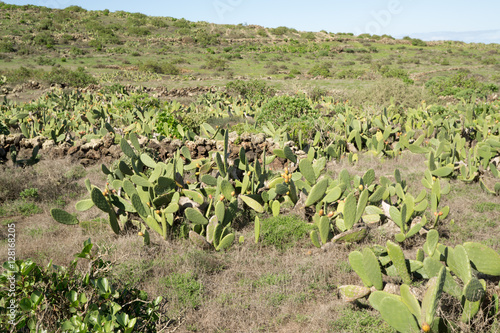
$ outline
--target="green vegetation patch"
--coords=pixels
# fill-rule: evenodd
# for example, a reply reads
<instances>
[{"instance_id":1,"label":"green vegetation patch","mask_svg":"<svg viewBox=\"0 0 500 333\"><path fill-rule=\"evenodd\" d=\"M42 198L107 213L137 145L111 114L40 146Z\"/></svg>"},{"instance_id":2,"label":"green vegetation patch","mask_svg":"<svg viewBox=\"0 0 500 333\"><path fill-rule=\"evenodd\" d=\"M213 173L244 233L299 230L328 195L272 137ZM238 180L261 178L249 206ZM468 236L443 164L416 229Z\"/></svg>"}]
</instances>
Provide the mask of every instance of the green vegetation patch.
<instances>
[{"instance_id":1,"label":"green vegetation patch","mask_svg":"<svg viewBox=\"0 0 500 333\"><path fill-rule=\"evenodd\" d=\"M314 110L308 100L304 97L284 96L278 96L270 99L263 106L261 112L256 121L265 122L269 121L276 125L282 126L283 125L289 124L290 120L297 119L304 120L311 117L313 118L317 116L318 112Z\"/></svg>"},{"instance_id":2,"label":"green vegetation patch","mask_svg":"<svg viewBox=\"0 0 500 333\"><path fill-rule=\"evenodd\" d=\"M198 281L196 276L189 272L187 273L173 273L167 277L160 280L160 283L164 284L168 289L167 293L172 297L176 298L179 305L183 307L193 308L197 308L201 304L202 300L203 287L202 283Z\"/></svg>"},{"instance_id":3,"label":"green vegetation patch","mask_svg":"<svg viewBox=\"0 0 500 333\"><path fill-rule=\"evenodd\" d=\"M330 322L330 332L349 332L372 333L384 333L395 332L392 328L383 321L380 317L373 314L366 310L353 310L345 306L338 315L338 319Z\"/></svg>"},{"instance_id":4,"label":"green vegetation patch","mask_svg":"<svg viewBox=\"0 0 500 333\"><path fill-rule=\"evenodd\" d=\"M288 216L281 216L273 217L263 220L260 233L262 242L264 245L273 246L278 249L283 251L295 246L297 242L304 239L310 231L315 227L305 222L298 217L293 215Z\"/></svg>"}]
</instances>

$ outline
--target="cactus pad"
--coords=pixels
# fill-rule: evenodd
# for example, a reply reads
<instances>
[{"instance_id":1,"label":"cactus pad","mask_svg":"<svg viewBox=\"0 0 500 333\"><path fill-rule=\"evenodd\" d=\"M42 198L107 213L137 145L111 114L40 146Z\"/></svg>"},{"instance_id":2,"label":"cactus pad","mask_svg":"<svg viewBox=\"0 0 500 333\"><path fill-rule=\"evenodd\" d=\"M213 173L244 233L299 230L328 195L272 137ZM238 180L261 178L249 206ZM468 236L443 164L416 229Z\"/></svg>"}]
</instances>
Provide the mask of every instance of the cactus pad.
<instances>
[{"instance_id":1,"label":"cactus pad","mask_svg":"<svg viewBox=\"0 0 500 333\"><path fill-rule=\"evenodd\" d=\"M78 224L79 222L77 218L71 214L63 210L57 208L53 208L50 212L51 216L58 222L63 224L72 225Z\"/></svg>"},{"instance_id":2,"label":"cactus pad","mask_svg":"<svg viewBox=\"0 0 500 333\"><path fill-rule=\"evenodd\" d=\"M484 274L496 276L500 276L500 256L497 252L490 248L482 244L473 242L467 242L463 244L463 245L466 250L470 260L474 266L475 269Z\"/></svg>"},{"instance_id":3,"label":"cactus pad","mask_svg":"<svg viewBox=\"0 0 500 333\"><path fill-rule=\"evenodd\" d=\"M353 302L370 294L370 289L366 287L353 285L346 285L342 286L339 286L338 288L343 300L347 302Z\"/></svg>"}]
</instances>

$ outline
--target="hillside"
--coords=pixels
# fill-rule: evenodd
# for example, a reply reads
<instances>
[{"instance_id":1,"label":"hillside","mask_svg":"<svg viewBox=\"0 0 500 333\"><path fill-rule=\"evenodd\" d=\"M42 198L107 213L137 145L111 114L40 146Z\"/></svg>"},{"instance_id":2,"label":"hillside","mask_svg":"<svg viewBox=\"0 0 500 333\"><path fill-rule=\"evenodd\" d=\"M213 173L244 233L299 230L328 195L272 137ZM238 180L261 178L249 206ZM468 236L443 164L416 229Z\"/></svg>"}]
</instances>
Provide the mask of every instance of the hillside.
<instances>
[{"instance_id":1,"label":"hillside","mask_svg":"<svg viewBox=\"0 0 500 333\"><path fill-rule=\"evenodd\" d=\"M46 87L55 84L74 86L128 84L171 89L192 86L222 86L233 79L264 79L278 90L329 93L340 98L351 98L349 92L372 87L380 80L395 78L413 87L420 86L437 76L451 77L459 73L464 73L476 81L498 84L500 80L499 45L471 44L449 41L428 43L408 37L398 40L388 36L365 35L355 36L351 34L326 32L302 32L284 27L270 28L248 25L220 25L203 22L195 22L169 17L152 17L137 13L98 11L87 11L75 5L62 10L33 6L16 6L1 3L0 20L2 27L0 46L0 70L4 76L4 94L23 83L14 92Z\"/></svg>"}]
</instances>

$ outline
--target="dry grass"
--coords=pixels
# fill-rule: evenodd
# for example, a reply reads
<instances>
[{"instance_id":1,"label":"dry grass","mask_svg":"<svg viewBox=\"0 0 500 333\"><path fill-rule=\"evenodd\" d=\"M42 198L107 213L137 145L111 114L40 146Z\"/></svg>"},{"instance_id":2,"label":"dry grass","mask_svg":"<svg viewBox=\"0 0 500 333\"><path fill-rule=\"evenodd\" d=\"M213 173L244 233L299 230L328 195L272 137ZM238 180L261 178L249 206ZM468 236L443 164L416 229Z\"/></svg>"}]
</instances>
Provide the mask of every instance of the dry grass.
<instances>
[{"instance_id":1,"label":"dry grass","mask_svg":"<svg viewBox=\"0 0 500 333\"><path fill-rule=\"evenodd\" d=\"M374 243L383 244L386 240L382 234L374 231L362 244L338 245L328 251L312 251L309 242L299 242L293 247L285 251L253 243L253 226L249 225L238 232L246 238L245 243L234 245L227 253L207 252L196 249L186 240L164 241L154 234L151 247L143 247L141 238L135 235L115 236L101 219L105 216L95 208L79 216L84 223L79 226L66 226L55 223L47 212L55 195L63 196L68 202L66 209L73 213L74 203L86 195L83 185L82 170L76 170L79 176L66 176L75 172L75 166L64 162L56 169L46 160L31 169L4 170L12 173L7 178L3 172L0 179L6 186L3 193L16 193L26 187L15 182L25 178L27 184L38 187L44 212L30 217L15 216L1 219L3 223L13 221L17 223L18 258L30 258L45 266L52 258L54 264L67 265L81 248L83 241L89 238L103 250L108 250L107 259L113 262L112 280L116 283L145 290L151 298L161 295L168 300L165 315L172 319L169 331L190 332L392 332L377 313L369 308L364 301L356 305L347 305L340 300L336 288L340 285L362 283L347 263L349 252ZM451 193L443 198L443 204L451 207L451 215L439 228L445 243L454 245L467 240L483 241L496 249L500 248L498 241L500 201L483 193L477 184L469 185L453 180ZM328 169L335 177L342 168L347 168L351 174L363 175L368 168L374 168L377 177L385 176L391 179L395 168L400 169L409 186L410 192L416 195L423 187L420 180L426 167L423 156L406 153L397 159L381 161L364 155L357 165L349 165L345 162L329 165ZM105 181L97 165L85 172L94 184L102 185ZM478 319L477 323L459 328L465 332L484 332L486 325ZM424 240L418 237L404 247L410 255ZM0 259L5 260L6 238L2 230L0 234ZM460 309L449 308L443 313L447 318L457 320ZM12 194L3 194L7 203ZM454 226L449 224L451 218L455 220ZM72 199L70 193L76 193Z\"/></svg>"}]
</instances>

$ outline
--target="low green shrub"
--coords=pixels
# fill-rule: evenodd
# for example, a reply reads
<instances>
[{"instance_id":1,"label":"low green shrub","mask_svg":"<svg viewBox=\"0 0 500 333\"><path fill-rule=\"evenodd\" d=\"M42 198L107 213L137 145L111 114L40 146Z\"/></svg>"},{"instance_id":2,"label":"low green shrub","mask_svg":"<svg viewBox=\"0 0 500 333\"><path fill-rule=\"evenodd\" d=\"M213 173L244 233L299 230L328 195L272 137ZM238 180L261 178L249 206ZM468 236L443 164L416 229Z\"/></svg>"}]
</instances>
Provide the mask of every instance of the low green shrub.
<instances>
[{"instance_id":1,"label":"low green shrub","mask_svg":"<svg viewBox=\"0 0 500 333\"><path fill-rule=\"evenodd\" d=\"M303 97L284 96L271 97L262 107L262 109L256 120L263 123L269 121L278 126L288 125L292 119L299 119L304 120L313 117L313 118L317 116L318 111L313 109L311 105L307 99Z\"/></svg>"},{"instance_id":2,"label":"low green shrub","mask_svg":"<svg viewBox=\"0 0 500 333\"><path fill-rule=\"evenodd\" d=\"M316 64L309 70L308 74L315 76L317 76L330 77L331 75L329 68L324 64L321 65L317 64Z\"/></svg>"},{"instance_id":3,"label":"low green shrub","mask_svg":"<svg viewBox=\"0 0 500 333\"><path fill-rule=\"evenodd\" d=\"M158 74L177 75L179 74L179 70L176 66L171 63L160 63L152 61L148 61L139 65L139 70L147 72L157 73Z\"/></svg>"},{"instance_id":4,"label":"low green shrub","mask_svg":"<svg viewBox=\"0 0 500 333\"><path fill-rule=\"evenodd\" d=\"M413 84L414 82L415 81L411 80L407 71L403 69L399 68L394 68L387 66L384 66L380 67L379 71L384 77L389 78L396 78L400 79L405 83L409 84Z\"/></svg>"},{"instance_id":5,"label":"low green shrub","mask_svg":"<svg viewBox=\"0 0 500 333\"><path fill-rule=\"evenodd\" d=\"M184 274L180 273L174 273L167 277L160 280L160 283L163 283L168 289L167 293L169 294L171 298L176 298L176 300L181 307L194 309L201 305L203 289L203 285L198 281L196 276L189 272Z\"/></svg>"},{"instance_id":6,"label":"low green shrub","mask_svg":"<svg viewBox=\"0 0 500 333\"><path fill-rule=\"evenodd\" d=\"M138 36L146 36L151 34L151 30L149 28L145 27L134 26L130 26L129 28L128 26L128 31L129 35Z\"/></svg>"},{"instance_id":7,"label":"low green shrub","mask_svg":"<svg viewBox=\"0 0 500 333\"><path fill-rule=\"evenodd\" d=\"M180 134L177 127L178 127L179 123L175 117L170 113L170 112L166 111L161 113L158 117L158 121L156 125L156 132L167 137L181 138Z\"/></svg>"},{"instance_id":8,"label":"low green shrub","mask_svg":"<svg viewBox=\"0 0 500 333\"><path fill-rule=\"evenodd\" d=\"M477 78L471 76L464 72L460 72L453 76L449 77L439 76L431 78L425 85L428 90L434 95L439 96L453 96L457 98L463 98L469 101L474 95L479 98L485 98L490 94L498 91L499 87L495 84L491 83L484 83L477 80Z\"/></svg>"},{"instance_id":9,"label":"low green shrub","mask_svg":"<svg viewBox=\"0 0 500 333\"><path fill-rule=\"evenodd\" d=\"M247 99L262 98L271 97L275 95L276 91L273 87L268 86L264 81L258 80L245 81L239 80L234 80L236 81L231 81L226 84L226 88L227 92L233 94L237 94L242 97Z\"/></svg>"},{"instance_id":10,"label":"low green shrub","mask_svg":"<svg viewBox=\"0 0 500 333\"><path fill-rule=\"evenodd\" d=\"M227 62L226 60L222 58L218 58L209 56L206 61L204 65L204 68L209 69L213 69L219 71L224 71L226 68L227 70Z\"/></svg>"},{"instance_id":11,"label":"low green shrub","mask_svg":"<svg viewBox=\"0 0 500 333\"><path fill-rule=\"evenodd\" d=\"M3 53L7 53L14 52L16 51L14 45L15 44L11 41L5 39L0 41L0 52Z\"/></svg>"},{"instance_id":12,"label":"low green shrub","mask_svg":"<svg viewBox=\"0 0 500 333\"><path fill-rule=\"evenodd\" d=\"M103 254L98 251L92 251L93 245L90 240L84 241L84 248L70 264L69 268L50 264L46 267L41 267L29 259L25 260L8 261L3 264L5 269L0 277L0 326L7 330L20 332L26 330L33 331L111 332L118 330L122 332L156 332L156 328L162 321L160 314L161 296L152 301L148 301L148 295L144 291L136 289L118 288L106 277L112 266L110 262L102 260ZM76 267L80 259L90 260L86 274L80 272ZM16 311L11 311L8 306L16 304ZM15 224L11 223L7 227L15 229Z\"/></svg>"},{"instance_id":13,"label":"low green shrub","mask_svg":"<svg viewBox=\"0 0 500 333\"><path fill-rule=\"evenodd\" d=\"M349 68L351 69L345 69L335 73L335 78L340 79L356 79L364 74L365 72L364 70L360 69L359 70L353 69Z\"/></svg>"},{"instance_id":14,"label":"low green shrub","mask_svg":"<svg viewBox=\"0 0 500 333\"><path fill-rule=\"evenodd\" d=\"M90 74L85 71L83 67L79 67L76 71L64 68L58 68L54 67L52 70L44 75L46 81L50 84L57 84L74 87L85 87L91 84L97 84L97 80Z\"/></svg>"}]
</instances>

